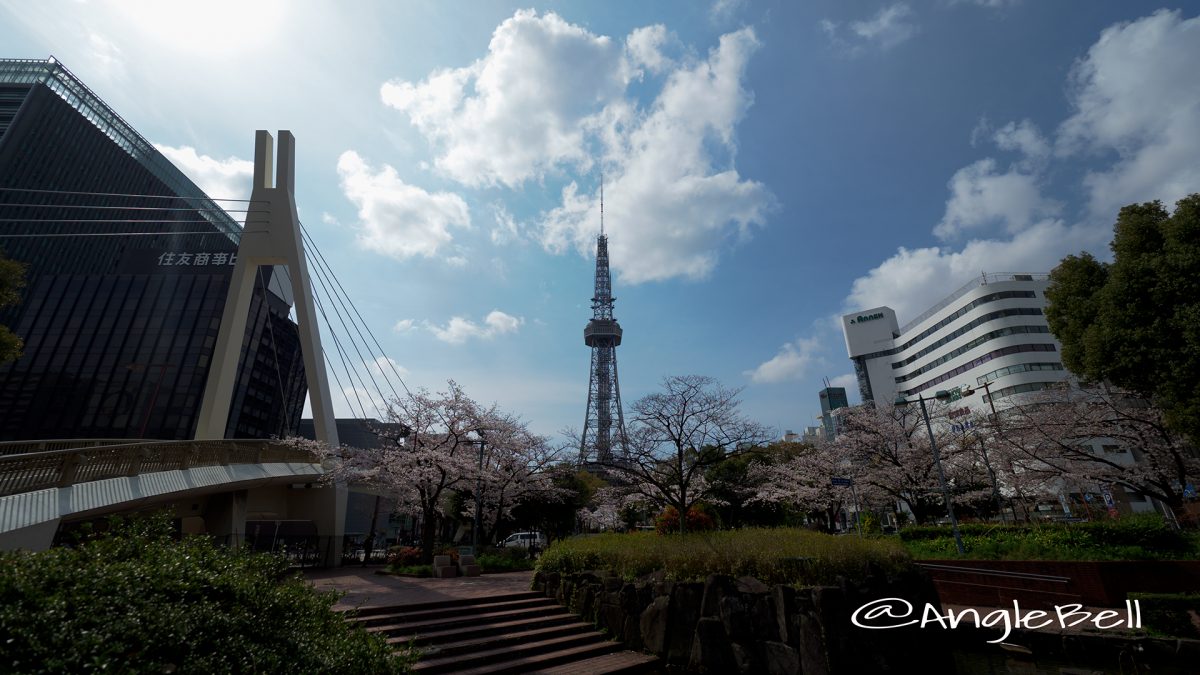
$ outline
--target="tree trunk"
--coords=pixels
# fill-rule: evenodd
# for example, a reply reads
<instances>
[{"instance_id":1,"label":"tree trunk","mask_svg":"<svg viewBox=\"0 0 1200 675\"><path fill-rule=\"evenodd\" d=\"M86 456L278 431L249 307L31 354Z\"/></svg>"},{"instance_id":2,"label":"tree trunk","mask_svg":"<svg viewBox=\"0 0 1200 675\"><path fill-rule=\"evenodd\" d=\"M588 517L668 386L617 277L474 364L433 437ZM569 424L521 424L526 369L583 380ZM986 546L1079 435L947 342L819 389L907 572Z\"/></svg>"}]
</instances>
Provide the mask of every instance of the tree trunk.
<instances>
[{"instance_id":1,"label":"tree trunk","mask_svg":"<svg viewBox=\"0 0 1200 675\"><path fill-rule=\"evenodd\" d=\"M437 517L436 510L432 508L423 508L422 529L422 545L421 560L422 564L432 564L433 560L433 551L437 526Z\"/></svg>"}]
</instances>

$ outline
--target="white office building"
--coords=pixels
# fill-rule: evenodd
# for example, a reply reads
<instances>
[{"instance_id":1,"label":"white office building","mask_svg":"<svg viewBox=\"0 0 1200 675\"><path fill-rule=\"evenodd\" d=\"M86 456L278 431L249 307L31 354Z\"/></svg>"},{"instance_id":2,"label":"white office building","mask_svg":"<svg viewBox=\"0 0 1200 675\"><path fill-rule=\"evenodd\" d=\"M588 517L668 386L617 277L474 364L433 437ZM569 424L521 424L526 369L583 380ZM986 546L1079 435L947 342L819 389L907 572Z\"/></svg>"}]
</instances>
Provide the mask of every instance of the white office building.
<instances>
[{"instance_id":1,"label":"white office building","mask_svg":"<svg viewBox=\"0 0 1200 675\"><path fill-rule=\"evenodd\" d=\"M938 390L950 390L967 384L977 392L954 402L950 414L952 418L974 411L990 413L992 401L998 411L1017 401L1018 394L1039 390L1069 378L1061 362L1060 345L1050 332L1044 313L1048 274L988 274L978 277L901 327L893 310L885 305L842 316L845 339L864 402L893 402L899 395L913 400L919 395L932 398ZM1108 439L1093 439L1093 452L1107 454L1120 463L1133 463L1133 454ZM1140 494L1118 495L1132 512L1151 510L1152 506Z\"/></svg>"},{"instance_id":2,"label":"white office building","mask_svg":"<svg viewBox=\"0 0 1200 675\"><path fill-rule=\"evenodd\" d=\"M893 401L899 395L914 399L918 394L931 398L937 391L965 385L978 389L986 384L998 409L1004 407L1006 397L1038 390L1068 377L1062 365L1059 344L1050 333L1043 311L1048 280L1045 274L988 274L978 277L901 327L893 310L885 305L842 316L846 347L853 363L863 401ZM981 388L977 395L962 399L962 406L982 410L989 409L989 398Z\"/></svg>"}]
</instances>

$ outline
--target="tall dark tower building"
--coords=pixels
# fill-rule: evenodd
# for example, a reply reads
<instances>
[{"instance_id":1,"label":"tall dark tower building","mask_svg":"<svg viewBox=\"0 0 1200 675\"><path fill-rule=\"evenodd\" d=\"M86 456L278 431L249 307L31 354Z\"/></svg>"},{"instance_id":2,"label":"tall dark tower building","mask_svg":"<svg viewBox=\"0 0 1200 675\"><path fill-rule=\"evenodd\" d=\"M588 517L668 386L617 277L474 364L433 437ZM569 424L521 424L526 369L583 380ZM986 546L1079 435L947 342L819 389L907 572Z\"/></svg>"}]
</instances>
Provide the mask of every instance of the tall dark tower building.
<instances>
[{"instance_id":1,"label":"tall dark tower building","mask_svg":"<svg viewBox=\"0 0 1200 675\"><path fill-rule=\"evenodd\" d=\"M592 299L593 316L583 331L585 344L592 349L587 410L581 441L580 454L581 462L605 463L622 459L625 451L625 429L618 382L616 347L621 343L622 329L613 316L614 299L611 293L611 280L606 236L603 229L603 187L601 187L601 231L597 241L597 248L594 295Z\"/></svg>"},{"instance_id":2,"label":"tall dark tower building","mask_svg":"<svg viewBox=\"0 0 1200 675\"><path fill-rule=\"evenodd\" d=\"M26 264L26 286L18 303L0 311L0 320L25 341L21 358L0 366L0 440L102 438L192 439L236 257L241 226L100 98L56 60L0 60L0 247L8 257ZM254 291L226 436L251 439L295 434L307 389L297 326L288 317L290 295L265 267Z\"/></svg>"}]
</instances>

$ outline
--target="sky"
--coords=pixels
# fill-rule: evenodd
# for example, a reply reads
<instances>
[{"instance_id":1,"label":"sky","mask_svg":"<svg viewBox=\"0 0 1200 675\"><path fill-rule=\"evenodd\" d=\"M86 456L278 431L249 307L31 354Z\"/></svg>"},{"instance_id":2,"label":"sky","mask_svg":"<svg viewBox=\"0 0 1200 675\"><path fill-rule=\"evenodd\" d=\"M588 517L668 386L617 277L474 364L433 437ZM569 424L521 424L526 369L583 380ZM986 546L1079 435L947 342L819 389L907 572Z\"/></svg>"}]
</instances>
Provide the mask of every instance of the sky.
<instances>
[{"instance_id":1,"label":"sky","mask_svg":"<svg viewBox=\"0 0 1200 675\"><path fill-rule=\"evenodd\" d=\"M297 140L297 200L301 220L409 387L439 390L452 378L474 398L519 415L546 436L583 427L590 356L581 333L590 316L601 175L617 317L625 332L616 356L624 405L657 390L663 376L701 374L742 389L742 413L781 432L814 425L825 379L858 397L839 322L840 314L887 305L905 322L981 273L1047 273L1063 256L1085 250L1106 259L1116 214L1124 204L1158 200L1170 206L1200 185L1200 0L1167 4L1124 0L863 0L664 2L369 2L0 0L0 57L57 58L214 198L247 198L255 129L291 129ZM351 417L354 397L334 391L335 411Z\"/></svg>"}]
</instances>

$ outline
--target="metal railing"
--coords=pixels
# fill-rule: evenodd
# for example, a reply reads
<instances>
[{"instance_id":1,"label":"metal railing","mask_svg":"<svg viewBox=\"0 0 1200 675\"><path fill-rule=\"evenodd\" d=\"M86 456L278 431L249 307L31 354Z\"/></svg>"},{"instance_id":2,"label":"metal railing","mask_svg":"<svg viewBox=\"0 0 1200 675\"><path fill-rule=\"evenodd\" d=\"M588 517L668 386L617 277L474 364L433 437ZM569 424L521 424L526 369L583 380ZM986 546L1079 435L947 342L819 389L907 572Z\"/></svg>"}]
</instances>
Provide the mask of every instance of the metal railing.
<instances>
[{"instance_id":1,"label":"metal railing","mask_svg":"<svg viewBox=\"0 0 1200 675\"><path fill-rule=\"evenodd\" d=\"M306 450L279 441L253 440L164 441L98 445L13 454L0 455L0 497L55 487L65 487L79 483L121 477L130 477L144 473L224 465L294 462L299 463L318 463L319 459Z\"/></svg>"},{"instance_id":2,"label":"metal railing","mask_svg":"<svg viewBox=\"0 0 1200 675\"><path fill-rule=\"evenodd\" d=\"M72 449L80 449L99 446L118 445L128 445L132 443L129 439L59 439L0 442L0 456ZM154 439L139 440L138 443L161 442L168 442Z\"/></svg>"}]
</instances>

